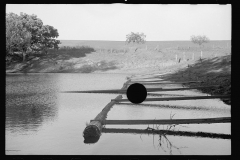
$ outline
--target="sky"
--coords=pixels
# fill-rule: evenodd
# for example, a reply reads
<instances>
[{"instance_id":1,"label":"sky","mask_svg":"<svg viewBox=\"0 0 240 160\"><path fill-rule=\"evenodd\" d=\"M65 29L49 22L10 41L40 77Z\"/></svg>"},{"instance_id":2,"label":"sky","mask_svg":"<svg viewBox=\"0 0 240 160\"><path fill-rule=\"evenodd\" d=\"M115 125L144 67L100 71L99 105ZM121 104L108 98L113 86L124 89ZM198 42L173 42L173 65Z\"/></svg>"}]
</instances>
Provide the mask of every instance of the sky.
<instances>
[{"instance_id":1,"label":"sky","mask_svg":"<svg viewBox=\"0 0 240 160\"><path fill-rule=\"evenodd\" d=\"M163 41L186 40L190 40L191 35L206 35L211 40L231 40L232 16L231 17L232 12L231 5L206 4L200 5L178 4L172 5L150 4L123 4L118 3L114 4L6 4L6 13L12 12L20 15L20 12L30 14L34 14L43 21L43 25L50 25L58 30L59 36L57 39L62 40L101 40L122 41L126 41L126 35L132 32L145 33L147 41Z\"/></svg>"}]
</instances>

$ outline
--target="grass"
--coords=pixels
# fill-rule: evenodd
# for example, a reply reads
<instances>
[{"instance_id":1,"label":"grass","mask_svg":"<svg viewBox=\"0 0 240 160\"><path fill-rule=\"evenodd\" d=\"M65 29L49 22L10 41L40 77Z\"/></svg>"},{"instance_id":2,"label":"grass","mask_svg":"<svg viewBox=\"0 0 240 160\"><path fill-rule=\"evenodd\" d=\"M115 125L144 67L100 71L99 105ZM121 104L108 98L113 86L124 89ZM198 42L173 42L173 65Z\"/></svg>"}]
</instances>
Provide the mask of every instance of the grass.
<instances>
[{"instance_id":1,"label":"grass","mask_svg":"<svg viewBox=\"0 0 240 160\"><path fill-rule=\"evenodd\" d=\"M48 50L49 53L47 54L50 55L52 57L57 58L57 56L61 56L61 58L67 59L74 58L85 57L87 53L88 54L91 53L95 51L95 49L89 46L78 46L74 47L64 46L63 47L59 47L61 48L57 50L51 49Z\"/></svg>"}]
</instances>

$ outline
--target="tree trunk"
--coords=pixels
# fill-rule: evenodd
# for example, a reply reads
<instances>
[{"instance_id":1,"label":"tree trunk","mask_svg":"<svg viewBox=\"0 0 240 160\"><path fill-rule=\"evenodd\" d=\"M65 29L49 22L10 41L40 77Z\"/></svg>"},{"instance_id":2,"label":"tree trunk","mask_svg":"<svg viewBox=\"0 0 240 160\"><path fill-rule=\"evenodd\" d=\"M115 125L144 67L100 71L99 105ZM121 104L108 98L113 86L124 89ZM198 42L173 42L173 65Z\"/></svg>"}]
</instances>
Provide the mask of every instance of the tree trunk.
<instances>
[{"instance_id":1,"label":"tree trunk","mask_svg":"<svg viewBox=\"0 0 240 160\"><path fill-rule=\"evenodd\" d=\"M25 61L26 53L27 52L22 51L23 63Z\"/></svg>"}]
</instances>

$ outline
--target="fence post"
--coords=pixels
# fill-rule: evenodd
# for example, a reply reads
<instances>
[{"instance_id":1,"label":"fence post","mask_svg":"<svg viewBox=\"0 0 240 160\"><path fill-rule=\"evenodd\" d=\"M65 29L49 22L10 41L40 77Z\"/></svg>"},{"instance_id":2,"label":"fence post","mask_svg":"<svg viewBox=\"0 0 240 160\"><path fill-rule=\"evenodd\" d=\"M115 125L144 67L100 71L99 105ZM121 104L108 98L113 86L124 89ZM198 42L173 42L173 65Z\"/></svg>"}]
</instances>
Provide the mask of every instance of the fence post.
<instances>
[{"instance_id":1,"label":"fence post","mask_svg":"<svg viewBox=\"0 0 240 160\"><path fill-rule=\"evenodd\" d=\"M183 52L183 61L185 61L185 52Z\"/></svg>"},{"instance_id":2,"label":"fence post","mask_svg":"<svg viewBox=\"0 0 240 160\"><path fill-rule=\"evenodd\" d=\"M194 54L193 52L192 60L194 60Z\"/></svg>"}]
</instances>

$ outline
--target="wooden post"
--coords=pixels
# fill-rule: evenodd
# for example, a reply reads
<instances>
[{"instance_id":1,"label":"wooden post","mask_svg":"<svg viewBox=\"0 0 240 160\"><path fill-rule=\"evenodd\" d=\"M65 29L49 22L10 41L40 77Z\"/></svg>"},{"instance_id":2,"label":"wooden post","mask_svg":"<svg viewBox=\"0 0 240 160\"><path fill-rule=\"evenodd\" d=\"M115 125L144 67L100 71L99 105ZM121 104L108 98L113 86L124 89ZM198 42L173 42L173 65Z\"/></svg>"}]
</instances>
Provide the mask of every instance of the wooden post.
<instances>
[{"instance_id":1,"label":"wooden post","mask_svg":"<svg viewBox=\"0 0 240 160\"><path fill-rule=\"evenodd\" d=\"M179 84L194 83L202 83L202 81L189 81L175 82L163 81L159 80L156 80L152 81L132 81L127 84L140 83L147 83L156 82L160 84Z\"/></svg>"},{"instance_id":2,"label":"wooden post","mask_svg":"<svg viewBox=\"0 0 240 160\"><path fill-rule=\"evenodd\" d=\"M147 98L143 101L145 102L146 101L166 101L181 100L189 100L204 99L214 99L218 98L227 99L231 98L231 95L219 95L215 96L198 96L182 97L172 97L168 98L170 97L166 98ZM117 100L113 99L112 101L123 102L129 102L129 100L127 99L121 99Z\"/></svg>"},{"instance_id":3,"label":"wooden post","mask_svg":"<svg viewBox=\"0 0 240 160\"><path fill-rule=\"evenodd\" d=\"M219 85L215 85L211 86L205 86L197 87L181 88L163 88L165 89L161 88L146 88L147 90L147 92L153 92L168 91L186 90L196 89L209 88L215 87L219 87ZM65 91L61 93L121 93L123 94L127 92L127 89L117 89L113 90L97 90L81 91ZM124 85L127 87L128 85L129 84ZM146 86L146 83L145 84Z\"/></svg>"},{"instance_id":4,"label":"wooden post","mask_svg":"<svg viewBox=\"0 0 240 160\"><path fill-rule=\"evenodd\" d=\"M140 81L136 82L131 82L127 84L130 85L135 83L139 83L145 85L157 85L172 84L181 84L196 83L203 83L200 81L193 81L179 82L167 82L163 83L159 82L155 82L151 83L153 82L147 82Z\"/></svg>"},{"instance_id":5,"label":"wooden post","mask_svg":"<svg viewBox=\"0 0 240 160\"><path fill-rule=\"evenodd\" d=\"M192 58L194 61L194 52Z\"/></svg>"},{"instance_id":6,"label":"wooden post","mask_svg":"<svg viewBox=\"0 0 240 160\"><path fill-rule=\"evenodd\" d=\"M107 114L115 103L116 103L116 101L121 99L122 99L122 95L118 95L114 100L117 100L115 101L113 101L109 102L103 109L95 118L94 120L90 122L90 123L85 129L83 132L83 136L86 140L88 138L99 137L101 136L101 132L104 119L105 120L107 116ZM129 81L125 82L122 88L123 89L124 89L128 86L125 85L131 80L127 80Z\"/></svg>"},{"instance_id":7,"label":"wooden post","mask_svg":"<svg viewBox=\"0 0 240 160\"><path fill-rule=\"evenodd\" d=\"M22 59L23 63L25 60L26 54L23 50L22 52L22 56L23 60Z\"/></svg>"},{"instance_id":8,"label":"wooden post","mask_svg":"<svg viewBox=\"0 0 240 160\"><path fill-rule=\"evenodd\" d=\"M185 52L183 52L183 61L185 61Z\"/></svg>"},{"instance_id":9,"label":"wooden post","mask_svg":"<svg viewBox=\"0 0 240 160\"><path fill-rule=\"evenodd\" d=\"M192 119L172 119L168 120L162 119L163 120L158 120L152 119L154 120L106 120L105 119L104 124L109 125L134 125L151 124L158 124L162 125L177 124L197 124L214 123L230 123L231 121L231 117L221 117L217 118L210 118Z\"/></svg>"}]
</instances>

